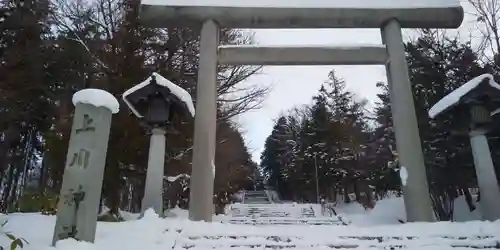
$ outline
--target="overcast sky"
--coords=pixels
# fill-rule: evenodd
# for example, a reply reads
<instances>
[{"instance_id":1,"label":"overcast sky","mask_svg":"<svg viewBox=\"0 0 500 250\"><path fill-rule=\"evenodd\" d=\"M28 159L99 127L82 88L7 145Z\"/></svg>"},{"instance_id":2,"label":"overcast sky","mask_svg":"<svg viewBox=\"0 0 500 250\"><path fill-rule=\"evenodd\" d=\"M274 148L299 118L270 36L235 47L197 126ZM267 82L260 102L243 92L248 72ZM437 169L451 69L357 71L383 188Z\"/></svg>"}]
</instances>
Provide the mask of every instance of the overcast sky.
<instances>
[{"instance_id":1,"label":"overcast sky","mask_svg":"<svg viewBox=\"0 0 500 250\"><path fill-rule=\"evenodd\" d=\"M261 73L250 78L245 84L255 84L272 86L272 91L261 109L247 113L238 118L238 122L242 125L245 139L255 161L259 162L260 154L263 149L265 140L270 133L275 119L283 112L299 105L311 103L313 97L326 79L330 70L335 69L337 75L345 80L347 84L347 88L361 98L366 98L372 106L376 99L376 95L380 90L375 86L378 81L386 81L385 66L274 66L272 67L264 67ZM324 45L347 44L351 45L370 44L381 44L380 30L376 29L334 29L312 30L276 30L254 30L256 40L259 45ZM468 33L471 28L470 21L472 17L468 15L459 31L462 35ZM407 38L415 34L410 30L405 30L403 35ZM470 8L466 7L466 12L470 12Z\"/></svg>"}]
</instances>

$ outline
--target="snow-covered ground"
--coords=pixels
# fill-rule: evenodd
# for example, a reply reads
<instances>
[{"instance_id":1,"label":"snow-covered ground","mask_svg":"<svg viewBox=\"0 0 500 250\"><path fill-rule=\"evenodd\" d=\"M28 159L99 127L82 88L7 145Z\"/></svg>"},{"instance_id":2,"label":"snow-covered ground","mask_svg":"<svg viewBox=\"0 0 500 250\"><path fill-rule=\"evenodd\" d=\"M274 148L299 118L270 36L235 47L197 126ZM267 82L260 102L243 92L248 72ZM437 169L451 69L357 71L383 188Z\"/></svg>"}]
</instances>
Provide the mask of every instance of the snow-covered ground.
<instances>
[{"instance_id":1,"label":"snow-covered ground","mask_svg":"<svg viewBox=\"0 0 500 250\"><path fill-rule=\"evenodd\" d=\"M359 203L341 204L336 207L336 211L342 218L346 219L352 223L350 224L361 226L393 225L397 225L401 223L397 220L405 220L406 216L404 205L402 198L398 197L388 199L384 199L378 202L376 206L371 210L366 210Z\"/></svg>"},{"instance_id":2,"label":"snow-covered ground","mask_svg":"<svg viewBox=\"0 0 500 250\"><path fill-rule=\"evenodd\" d=\"M11 214L7 216L9 222L4 229L20 237L24 237L30 244L23 249L32 250L47 250L51 249L70 250L126 250L187 249L224 249L237 246L241 249L258 248L284 248L293 246L297 249L330 249L341 246L359 249L382 249L386 247L405 246L409 249L452 249L458 249L466 247L491 247L500 246L500 221L494 222L471 221L462 223L441 222L437 223L413 223L401 224L396 220L405 218L401 198L393 198L380 201L374 210L366 211L359 205L351 204L338 207L338 212L352 221L350 226L282 226L278 225L268 226L230 225L219 223L192 222L186 219L187 212L180 209L170 210L170 216L177 216L164 219L159 218L152 210L148 211L142 219L137 220L135 215L124 213L126 222L102 222L98 223L96 240L95 244L75 241L71 239L60 241L55 248L50 247L55 220L55 216L45 216L37 214ZM0 236L0 246L7 246L8 241L6 237ZM462 217L471 216L464 209ZM220 222L221 216L213 219ZM456 205L461 206L459 198Z\"/></svg>"}]
</instances>

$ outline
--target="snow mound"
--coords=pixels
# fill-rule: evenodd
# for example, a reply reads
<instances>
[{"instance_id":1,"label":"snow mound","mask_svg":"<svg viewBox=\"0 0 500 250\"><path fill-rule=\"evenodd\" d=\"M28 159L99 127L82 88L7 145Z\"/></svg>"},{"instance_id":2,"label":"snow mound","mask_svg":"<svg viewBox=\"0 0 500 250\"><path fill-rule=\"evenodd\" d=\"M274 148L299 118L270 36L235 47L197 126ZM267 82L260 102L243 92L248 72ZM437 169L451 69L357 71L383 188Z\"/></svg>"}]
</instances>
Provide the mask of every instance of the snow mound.
<instances>
[{"instance_id":1,"label":"snow mound","mask_svg":"<svg viewBox=\"0 0 500 250\"><path fill-rule=\"evenodd\" d=\"M182 209L176 206L175 208L169 209L166 212L166 217L176 218L180 218L185 219L189 218L189 211L187 210Z\"/></svg>"},{"instance_id":2,"label":"snow mound","mask_svg":"<svg viewBox=\"0 0 500 250\"><path fill-rule=\"evenodd\" d=\"M0 213L0 226L1 226L7 223L7 215ZM2 232L1 229L0 227L0 232Z\"/></svg>"},{"instance_id":3,"label":"snow mound","mask_svg":"<svg viewBox=\"0 0 500 250\"><path fill-rule=\"evenodd\" d=\"M430 118L434 118L438 115L452 107L456 105L460 100L463 96L478 86L484 79L489 79L488 83L492 87L498 89L500 92L500 85L494 81L493 75L489 74L484 74L474 78L442 98L442 99L433 106L431 108L428 113Z\"/></svg>"},{"instance_id":4,"label":"snow mound","mask_svg":"<svg viewBox=\"0 0 500 250\"><path fill-rule=\"evenodd\" d=\"M110 110L114 114L119 113L119 103L117 99L113 95L106 91L99 89L88 88L90 89L84 89L77 92L72 96L72 101L75 106L79 103L86 104L90 104L96 107L104 107Z\"/></svg>"},{"instance_id":5,"label":"snow mound","mask_svg":"<svg viewBox=\"0 0 500 250\"><path fill-rule=\"evenodd\" d=\"M145 249L149 250L164 249L228 249L232 248L243 249L300 249L304 250L340 248L344 246L354 246L358 249L391 249L390 247L399 245L407 249L452 249L451 246L470 246L480 248L493 248L499 239L500 222L483 222L451 223L447 222L433 223L411 223L389 226L360 227L356 226L264 226L230 225L219 223L194 222L183 219L158 218L153 212L147 212L143 219L123 222L98 222L95 244L66 239L58 242L55 248L50 247L55 220L55 216L45 216L38 214L9 214L9 226L8 230L17 236L25 238L29 243L22 250L130 250ZM8 244L9 240L5 237L0 236L0 247Z\"/></svg>"},{"instance_id":6,"label":"snow mound","mask_svg":"<svg viewBox=\"0 0 500 250\"><path fill-rule=\"evenodd\" d=\"M336 210L342 218L346 218L353 225L366 227L367 226L394 225L400 224L399 220L405 221L406 215L403 197L390 197L390 198L379 200L373 209L366 209L360 204L355 202L347 204L343 204L339 205L335 208ZM456 222L468 222L481 220L481 212L480 203L475 202L478 196L473 196L474 204L476 208L474 211L470 211L464 196L460 196L454 200L454 211L453 220Z\"/></svg>"},{"instance_id":7,"label":"snow mound","mask_svg":"<svg viewBox=\"0 0 500 250\"><path fill-rule=\"evenodd\" d=\"M365 226L395 225L400 225L400 220L405 221L406 219L406 215L403 198L401 197L394 197L392 198L379 200L373 209L366 209L360 204L356 202L352 202L348 204L339 205L335 208L339 216L348 220L353 225L366 227Z\"/></svg>"},{"instance_id":8,"label":"snow mound","mask_svg":"<svg viewBox=\"0 0 500 250\"><path fill-rule=\"evenodd\" d=\"M472 198L474 204L476 208L475 210L471 211L470 210L466 200L465 196L460 196L454 200L454 211L453 220L456 222L477 221L481 220L481 210L480 203L476 202L477 198L477 196L473 196Z\"/></svg>"},{"instance_id":9,"label":"snow mound","mask_svg":"<svg viewBox=\"0 0 500 250\"><path fill-rule=\"evenodd\" d=\"M145 210L143 215L141 219L142 220L154 220L159 218L159 216L152 208L148 208L150 209Z\"/></svg>"}]
</instances>

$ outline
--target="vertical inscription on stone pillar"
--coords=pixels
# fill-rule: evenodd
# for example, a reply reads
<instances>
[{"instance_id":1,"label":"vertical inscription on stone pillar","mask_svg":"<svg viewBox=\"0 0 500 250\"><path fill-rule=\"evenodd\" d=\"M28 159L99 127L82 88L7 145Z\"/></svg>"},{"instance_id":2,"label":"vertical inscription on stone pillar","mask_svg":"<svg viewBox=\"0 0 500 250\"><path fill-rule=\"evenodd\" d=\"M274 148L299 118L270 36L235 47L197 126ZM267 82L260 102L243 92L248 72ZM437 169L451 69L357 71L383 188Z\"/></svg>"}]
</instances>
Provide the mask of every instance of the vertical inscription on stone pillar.
<instances>
[{"instance_id":1,"label":"vertical inscription on stone pillar","mask_svg":"<svg viewBox=\"0 0 500 250\"><path fill-rule=\"evenodd\" d=\"M69 167L78 167L83 169L87 169L89 162L90 155L90 151L84 148L79 148L76 152L72 153L72 157L69 164ZM76 129L75 132L78 136L79 135L83 132L93 132L95 131L95 127L93 127L92 122L93 124L93 119L88 114L84 114L83 118L83 122L81 127Z\"/></svg>"},{"instance_id":2,"label":"vertical inscription on stone pillar","mask_svg":"<svg viewBox=\"0 0 500 250\"><path fill-rule=\"evenodd\" d=\"M73 238L84 241L93 242L95 237L95 229L97 222L97 214L101 192L105 161L110 129L112 112L108 109L103 107L99 107L89 104L77 103L75 111L66 162L66 167L64 173L57 213L57 217L53 240L54 245L59 240L67 238Z\"/></svg>"},{"instance_id":3,"label":"vertical inscription on stone pillar","mask_svg":"<svg viewBox=\"0 0 500 250\"><path fill-rule=\"evenodd\" d=\"M84 149L80 149L78 152L74 153L73 154L72 159L69 165L71 167L75 167L75 166L85 169L88 167L88 163L90 155L90 153L88 150Z\"/></svg>"},{"instance_id":4,"label":"vertical inscription on stone pillar","mask_svg":"<svg viewBox=\"0 0 500 250\"><path fill-rule=\"evenodd\" d=\"M90 131L93 132L95 131L95 127L93 127L93 119L88 114L84 114L83 117L83 122L81 127L76 129L76 133L79 134L82 132Z\"/></svg>"}]
</instances>

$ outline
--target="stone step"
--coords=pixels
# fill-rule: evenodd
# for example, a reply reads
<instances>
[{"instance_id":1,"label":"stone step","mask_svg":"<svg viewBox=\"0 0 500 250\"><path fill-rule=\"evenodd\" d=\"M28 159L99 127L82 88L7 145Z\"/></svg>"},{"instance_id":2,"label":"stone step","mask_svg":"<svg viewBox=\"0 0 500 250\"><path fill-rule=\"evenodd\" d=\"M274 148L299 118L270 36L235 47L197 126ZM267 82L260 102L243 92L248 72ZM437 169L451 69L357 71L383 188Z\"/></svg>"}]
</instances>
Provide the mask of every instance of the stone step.
<instances>
[{"instance_id":1,"label":"stone step","mask_svg":"<svg viewBox=\"0 0 500 250\"><path fill-rule=\"evenodd\" d=\"M318 218L315 213L314 209L309 205L299 204L234 204L229 207L227 215L229 215L225 221L225 222L230 224L251 225L347 225L339 217L324 217Z\"/></svg>"},{"instance_id":2,"label":"stone step","mask_svg":"<svg viewBox=\"0 0 500 250\"><path fill-rule=\"evenodd\" d=\"M441 248L445 249L450 247L455 248L490 249L500 249L500 243L498 238L491 236L456 237L448 236L423 237L413 236L400 237L362 236L338 236L325 239L311 239L307 237L295 236L264 236L220 235L215 235L205 236L202 235L198 236L187 236L177 240L176 249L215 249L238 248L242 249L246 248L259 249L323 249L327 248L338 249L403 249L407 248L418 249L425 249L431 247L434 249Z\"/></svg>"},{"instance_id":3,"label":"stone step","mask_svg":"<svg viewBox=\"0 0 500 250\"><path fill-rule=\"evenodd\" d=\"M242 217L240 216L250 217L258 215L260 217L292 217L292 215L298 216L298 218L309 217L316 217L315 213L313 209L309 207L303 207L291 208L285 207L287 208L277 206L273 207L257 207L241 206L236 207L231 207L229 211L230 216Z\"/></svg>"},{"instance_id":4,"label":"stone step","mask_svg":"<svg viewBox=\"0 0 500 250\"><path fill-rule=\"evenodd\" d=\"M265 190L248 190L244 192L247 194L260 194L265 193Z\"/></svg>"},{"instance_id":5,"label":"stone step","mask_svg":"<svg viewBox=\"0 0 500 250\"><path fill-rule=\"evenodd\" d=\"M246 204L270 204L272 203L266 191L262 190L260 191L245 191L243 200L242 202Z\"/></svg>"},{"instance_id":6,"label":"stone step","mask_svg":"<svg viewBox=\"0 0 500 250\"><path fill-rule=\"evenodd\" d=\"M245 193L245 197L267 197L267 194L264 192L260 192L262 193Z\"/></svg>"},{"instance_id":7,"label":"stone step","mask_svg":"<svg viewBox=\"0 0 500 250\"><path fill-rule=\"evenodd\" d=\"M330 218L325 219L311 218L306 219L286 218L278 218L274 217L268 218L262 217L258 218L234 217L224 221L229 224L250 225L345 225L340 219L335 218L329 219Z\"/></svg>"}]
</instances>

